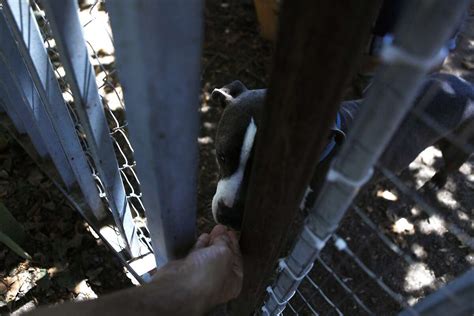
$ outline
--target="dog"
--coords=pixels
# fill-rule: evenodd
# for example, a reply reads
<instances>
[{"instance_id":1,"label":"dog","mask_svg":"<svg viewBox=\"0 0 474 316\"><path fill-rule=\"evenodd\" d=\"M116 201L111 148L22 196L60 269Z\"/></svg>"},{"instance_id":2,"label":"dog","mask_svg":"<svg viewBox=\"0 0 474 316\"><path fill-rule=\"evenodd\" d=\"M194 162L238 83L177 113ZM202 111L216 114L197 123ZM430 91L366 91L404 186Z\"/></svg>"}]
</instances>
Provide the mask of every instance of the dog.
<instances>
[{"instance_id":1,"label":"dog","mask_svg":"<svg viewBox=\"0 0 474 316\"><path fill-rule=\"evenodd\" d=\"M415 100L412 108L413 112L423 112L423 116L411 115L406 116L379 160L379 164L396 174L402 171L426 148L435 144L439 145L445 164L430 181L439 188L445 185L448 174L458 169L470 156L474 143L474 86L463 79L452 75L438 73L427 77ZM223 112L217 128L215 142L216 158L219 171L219 179L215 194L212 200L212 212L216 222L238 229L240 228L254 152L254 142L260 123L266 93L266 89L249 90L239 81L235 81L212 92L211 98L223 107ZM332 161L350 129L354 119L362 106L362 100L342 101L325 148L320 158L315 172L300 206L302 210L308 209L314 204L317 191L321 186ZM457 146L447 139L463 139L468 145L469 150ZM438 128L431 128L433 120ZM373 178L379 179L381 174L377 174Z\"/></svg>"}]
</instances>

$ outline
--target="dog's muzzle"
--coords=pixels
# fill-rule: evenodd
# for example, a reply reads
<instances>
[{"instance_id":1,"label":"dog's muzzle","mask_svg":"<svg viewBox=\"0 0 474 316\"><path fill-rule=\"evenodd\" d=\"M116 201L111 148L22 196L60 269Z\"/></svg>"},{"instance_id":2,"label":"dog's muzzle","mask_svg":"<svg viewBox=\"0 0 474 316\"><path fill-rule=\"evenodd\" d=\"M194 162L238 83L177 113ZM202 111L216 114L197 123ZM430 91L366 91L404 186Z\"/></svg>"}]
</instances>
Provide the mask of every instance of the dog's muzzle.
<instances>
[{"instance_id":1,"label":"dog's muzzle","mask_svg":"<svg viewBox=\"0 0 474 316\"><path fill-rule=\"evenodd\" d=\"M242 219L242 217L238 209L231 208L226 205L221 201L219 201L218 204L217 210L215 216L218 223L225 225L237 230L240 230Z\"/></svg>"}]
</instances>

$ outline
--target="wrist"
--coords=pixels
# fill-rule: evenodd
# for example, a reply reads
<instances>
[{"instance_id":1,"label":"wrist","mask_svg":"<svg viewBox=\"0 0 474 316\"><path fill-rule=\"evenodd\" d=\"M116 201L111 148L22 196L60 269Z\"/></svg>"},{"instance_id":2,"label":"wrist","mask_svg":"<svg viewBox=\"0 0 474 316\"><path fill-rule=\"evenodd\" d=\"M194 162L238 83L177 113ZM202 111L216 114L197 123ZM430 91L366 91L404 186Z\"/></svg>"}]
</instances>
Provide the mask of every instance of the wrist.
<instances>
[{"instance_id":1,"label":"wrist","mask_svg":"<svg viewBox=\"0 0 474 316\"><path fill-rule=\"evenodd\" d=\"M167 291L166 296L168 299L164 302L161 300L155 300L152 302L160 305L165 304L171 304L175 306L180 306L180 312L173 315L202 315L212 307L212 301L208 294L210 292L205 290L206 286L206 282L200 278L201 274L192 269L185 260L175 260L168 263L158 271L153 280L148 286L159 290L164 289ZM162 297L162 294L158 294Z\"/></svg>"}]
</instances>

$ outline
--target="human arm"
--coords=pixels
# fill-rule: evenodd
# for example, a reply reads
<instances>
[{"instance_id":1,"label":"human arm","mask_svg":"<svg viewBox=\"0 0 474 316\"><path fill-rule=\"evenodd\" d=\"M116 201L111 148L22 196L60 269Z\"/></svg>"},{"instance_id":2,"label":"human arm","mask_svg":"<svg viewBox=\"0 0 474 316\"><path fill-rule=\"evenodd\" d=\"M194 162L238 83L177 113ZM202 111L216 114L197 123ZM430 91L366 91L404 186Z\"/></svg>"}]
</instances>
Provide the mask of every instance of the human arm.
<instances>
[{"instance_id":1,"label":"human arm","mask_svg":"<svg viewBox=\"0 0 474 316\"><path fill-rule=\"evenodd\" d=\"M99 298L95 300L63 304L50 308L39 308L30 314L34 316L48 315L52 316L61 315L128 315L132 314L151 315L202 315L215 306L236 297L240 292L242 284L242 262L236 234L221 225L217 225L210 234L204 234L200 236L193 249L187 257L181 260L172 261L157 271L153 281L145 285L116 292Z\"/></svg>"}]
</instances>

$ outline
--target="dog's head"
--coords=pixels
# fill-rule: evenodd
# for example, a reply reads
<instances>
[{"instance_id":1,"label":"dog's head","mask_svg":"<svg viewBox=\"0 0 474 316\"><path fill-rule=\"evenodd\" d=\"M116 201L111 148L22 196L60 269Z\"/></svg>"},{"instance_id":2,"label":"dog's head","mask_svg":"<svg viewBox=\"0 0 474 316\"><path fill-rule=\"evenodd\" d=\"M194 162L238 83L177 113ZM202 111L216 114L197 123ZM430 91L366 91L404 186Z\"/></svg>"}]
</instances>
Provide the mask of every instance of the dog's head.
<instances>
[{"instance_id":1,"label":"dog's head","mask_svg":"<svg viewBox=\"0 0 474 316\"><path fill-rule=\"evenodd\" d=\"M212 211L215 221L239 229L242 219L247 187L252 163L255 139L260 119L261 110L263 106L266 90L248 90L239 80L234 82L212 92L212 99L224 108L218 127L215 141L216 147L216 157L219 170L219 179L216 191L212 201Z\"/></svg>"},{"instance_id":2,"label":"dog's head","mask_svg":"<svg viewBox=\"0 0 474 316\"><path fill-rule=\"evenodd\" d=\"M219 169L219 179L216 191L212 201L212 212L216 222L239 229L242 221L245 201L253 159L256 135L260 122L260 118L264 103L266 90L248 90L239 80L234 82L212 92L212 99L220 104L224 110L217 128L217 132L215 140L217 162ZM343 141L345 134L335 125L331 130L328 143Z\"/></svg>"}]
</instances>

